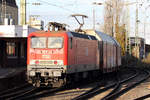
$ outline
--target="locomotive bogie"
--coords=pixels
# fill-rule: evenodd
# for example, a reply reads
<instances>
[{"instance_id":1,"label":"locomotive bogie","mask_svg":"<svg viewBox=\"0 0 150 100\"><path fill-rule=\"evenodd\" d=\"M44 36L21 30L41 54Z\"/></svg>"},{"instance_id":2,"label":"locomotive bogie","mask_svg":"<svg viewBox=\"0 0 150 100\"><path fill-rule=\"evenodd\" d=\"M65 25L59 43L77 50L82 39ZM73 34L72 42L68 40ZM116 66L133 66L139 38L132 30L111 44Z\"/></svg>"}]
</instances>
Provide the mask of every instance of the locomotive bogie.
<instances>
[{"instance_id":1,"label":"locomotive bogie","mask_svg":"<svg viewBox=\"0 0 150 100\"><path fill-rule=\"evenodd\" d=\"M29 83L33 84L33 85L38 87L39 86L43 85L44 87L44 85L47 86L52 86L52 84L54 88L54 84L56 88L57 86L55 85L59 83L58 87L61 85L63 85L62 79L63 81L65 78L65 74L63 73L63 69L56 69L50 68L52 69L43 68L45 69L41 69L37 68L39 69L32 69L28 71L28 76L27 74Z\"/></svg>"},{"instance_id":2,"label":"locomotive bogie","mask_svg":"<svg viewBox=\"0 0 150 100\"><path fill-rule=\"evenodd\" d=\"M28 80L29 83L33 84L33 86L40 87L46 87L44 86L49 87L60 87L64 85L65 85L66 81L65 83L65 78L61 77L29 77Z\"/></svg>"}]
</instances>

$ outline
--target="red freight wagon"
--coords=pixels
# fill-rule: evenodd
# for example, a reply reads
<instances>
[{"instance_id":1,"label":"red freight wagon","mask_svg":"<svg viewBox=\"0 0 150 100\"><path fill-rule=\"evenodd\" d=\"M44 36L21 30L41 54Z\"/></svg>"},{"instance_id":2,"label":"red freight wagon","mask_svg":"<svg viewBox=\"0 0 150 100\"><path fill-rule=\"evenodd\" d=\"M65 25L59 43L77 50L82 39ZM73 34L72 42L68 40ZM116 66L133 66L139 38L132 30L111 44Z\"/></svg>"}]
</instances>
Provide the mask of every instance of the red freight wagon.
<instances>
[{"instance_id":1,"label":"red freight wagon","mask_svg":"<svg viewBox=\"0 0 150 100\"><path fill-rule=\"evenodd\" d=\"M103 54L100 55L100 58L102 58L101 60L101 64L99 65L101 69L104 72L102 73L114 72L112 71L117 71L121 65L121 48L119 43L112 37L104 33L98 31L92 30L86 30L86 34L88 34L96 37L96 38L100 43L101 49L103 50L99 51Z\"/></svg>"}]
</instances>

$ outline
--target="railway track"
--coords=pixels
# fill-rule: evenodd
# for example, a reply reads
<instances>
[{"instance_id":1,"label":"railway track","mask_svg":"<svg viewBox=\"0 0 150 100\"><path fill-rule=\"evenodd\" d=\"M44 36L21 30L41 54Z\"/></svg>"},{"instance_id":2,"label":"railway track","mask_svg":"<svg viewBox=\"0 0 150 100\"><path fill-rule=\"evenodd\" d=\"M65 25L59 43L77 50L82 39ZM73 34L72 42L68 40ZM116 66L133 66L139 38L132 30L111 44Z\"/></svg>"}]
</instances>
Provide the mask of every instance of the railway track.
<instances>
[{"instance_id":1,"label":"railway track","mask_svg":"<svg viewBox=\"0 0 150 100\"><path fill-rule=\"evenodd\" d=\"M72 99L73 100L83 100L91 98L96 95L100 94L107 91L112 88L114 88L110 93L103 98L102 99L104 100L109 97L117 90L118 90L118 89L120 85L121 84L130 80L134 78L138 75L137 71L135 70L134 72L135 74L126 79L125 79L121 81L120 82L118 78L118 82L110 84L107 86L103 88L100 88L98 85L92 89L79 96Z\"/></svg>"},{"instance_id":2,"label":"railway track","mask_svg":"<svg viewBox=\"0 0 150 100\"><path fill-rule=\"evenodd\" d=\"M76 89L72 89L60 92L56 92L55 95L49 95L45 97L44 96L40 99L42 100L52 98L50 99L54 98L52 99L58 99L58 100L63 98L65 100L65 99L69 100L67 99L77 100L81 100L88 99L94 96L102 93L111 89L118 86L116 85L122 81L120 81L115 83L114 82L110 82L113 83L106 86L106 83L104 88L104 83L102 86L101 84L97 82L95 85L92 83L94 85L90 85L92 86L86 84L87 86L88 87L84 86L80 87L82 88ZM131 78L130 76L131 79L128 79L128 78L121 82L125 82L128 81L137 76L138 74L135 70L133 74L132 72ZM126 77L129 77L129 75L126 75ZM109 96L111 94L110 92ZM86 88L89 87L91 88ZM110 83L109 81L108 83Z\"/></svg>"},{"instance_id":3,"label":"railway track","mask_svg":"<svg viewBox=\"0 0 150 100\"><path fill-rule=\"evenodd\" d=\"M88 93L85 93L79 96L72 99L73 100L83 100L91 98L98 94L99 95L102 93L107 91L108 90L112 89L111 92L109 92L106 96L102 96L104 97L100 99L103 100L114 100L116 99L120 96L132 89L144 81L150 77L150 72L144 70L142 71L141 71L135 74L135 75L128 78L124 80L120 81L117 83L112 84L109 86L102 89L101 88L97 88L93 89L94 90ZM131 85L127 85L126 87L123 87L123 83L124 84L129 81L131 81L131 80L136 78L140 76L143 75L143 78L140 78L142 79L136 82L131 83L133 84L128 83ZM137 98L137 100L140 100L144 98L150 97L150 94L142 97L140 98Z\"/></svg>"},{"instance_id":4,"label":"railway track","mask_svg":"<svg viewBox=\"0 0 150 100\"><path fill-rule=\"evenodd\" d=\"M94 88L86 90L74 91L81 94L79 95L78 95L74 98L71 100L83 100L87 99L92 98L97 95L101 95L103 93L107 91L109 91L105 97L103 94L102 100L112 100L117 98L128 91L136 86L145 80L150 76L149 72L145 71L142 71L144 77L145 74L145 77L137 82L136 82L125 87L121 86L124 84L127 82L128 82L137 77L141 75L141 72L137 71L134 71L134 75L132 72L132 75L129 77L123 80L122 80L119 78L117 82L110 84L104 87L103 87L101 83L97 83L99 84L94 87ZM21 89L21 87L19 88L11 89L0 93L0 99L5 100L25 100L41 98L45 97L49 97L57 95L62 95L62 97L67 95L71 95L74 93L72 92L63 92L67 90L73 90L63 87L59 88L39 89L26 86L22 86L23 89L20 91L17 89ZM146 95L145 97L141 97L141 98L145 98L150 95ZM136 100L141 100L137 98ZM26 89L23 88L26 87ZM15 91L17 92L12 92Z\"/></svg>"},{"instance_id":5,"label":"railway track","mask_svg":"<svg viewBox=\"0 0 150 100\"><path fill-rule=\"evenodd\" d=\"M41 98L49 96L60 95L58 94L62 95L60 94L65 94L67 93L62 93L65 91L74 89L78 87L79 87L85 83L86 82L79 84L72 85L74 84L70 84L68 88L68 85L66 88L66 86L58 88L48 88L50 89L47 88L34 94L27 96L24 97L19 99L19 100L23 100L34 99ZM81 92L85 92L83 91L85 90L81 91ZM69 93L74 93L72 92L71 92ZM88 84L90 84L89 82Z\"/></svg>"},{"instance_id":6,"label":"railway track","mask_svg":"<svg viewBox=\"0 0 150 100\"><path fill-rule=\"evenodd\" d=\"M143 100L149 98L150 98L150 94L146 94L146 95L139 97L133 100ZM150 71L148 71L146 70L150 70L150 69L145 70L148 72L146 73L149 73L150 74ZM150 75L148 76L150 77Z\"/></svg>"},{"instance_id":7,"label":"railway track","mask_svg":"<svg viewBox=\"0 0 150 100\"><path fill-rule=\"evenodd\" d=\"M113 90L108 94L102 98L102 100L107 100L114 95L114 93L115 93L121 89L121 85L135 78L136 77L141 74L140 74L138 70L133 70L132 68L131 70L133 70L134 71L134 75L128 78L127 78L123 80L120 79L120 77L118 77L119 78L119 82L117 83L116 86L113 88ZM130 68L129 68L130 69Z\"/></svg>"},{"instance_id":8,"label":"railway track","mask_svg":"<svg viewBox=\"0 0 150 100\"><path fill-rule=\"evenodd\" d=\"M54 93L63 91L67 89L66 87L56 88L42 88L38 89L40 88L35 88L32 86L28 84L24 84L26 85L22 85L22 86L7 90L8 91L4 91L0 93L0 100L2 99L3 100L24 100L35 99L43 97L47 95L51 96L55 94ZM72 86L68 88L73 88L73 86Z\"/></svg>"},{"instance_id":9,"label":"railway track","mask_svg":"<svg viewBox=\"0 0 150 100\"><path fill-rule=\"evenodd\" d=\"M23 86L8 90L0 93L0 100L27 100L35 98L41 97L47 94L52 94L58 91L60 91L65 88L58 88L54 89L46 88L36 88L32 86L27 85L23 85Z\"/></svg>"},{"instance_id":10,"label":"railway track","mask_svg":"<svg viewBox=\"0 0 150 100\"><path fill-rule=\"evenodd\" d=\"M57 88L49 89L48 88L37 92L33 94L26 96L20 98L19 100L26 100L40 98L46 96L48 94L54 95L55 92L62 91L66 88L62 87L61 88Z\"/></svg>"},{"instance_id":11,"label":"railway track","mask_svg":"<svg viewBox=\"0 0 150 100\"><path fill-rule=\"evenodd\" d=\"M145 95L141 97L134 99L135 100L143 100L149 98L150 98L150 94L146 94L148 95Z\"/></svg>"},{"instance_id":12,"label":"railway track","mask_svg":"<svg viewBox=\"0 0 150 100\"><path fill-rule=\"evenodd\" d=\"M7 90L0 93L0 99L3 100L13 100L18 98L19 97L23 96L23 94L25 94L30 93L30 92L35 90L36 89L32 86L28 84L23 84L25 85L20 86Z\"/></svg>"},{"instance_id":13,"label":"railway track","mask_svg":"<svg viewBox=\"0 0 150 100\"><path fill-rule=\"evenodd\" d=\"M63 92L67 90L71 90L77 87L81 87L80 86L84 84L82 83L80 84L75 84L77 85L70 84L69 87L67 86L62 87L58 88L49 88L48 90L48 88L44 90L37 93L33 94L29 96L27 96L23 98L21 98L21 100L24 99L22 100L35 99L49 96L53 96L57 94L59 92ZM62 94L64 93L59 93ZM89 82L88 84L90 84ZM72 92L71 91L71 93L72 93ZM65 94L66 94L66 93L65 92Z\"/></svg>"},{"instance_id":14,"label":"railway track","mask_svg":"<svg viewBox=\"0 0 150 100\"><path fill-rule=\"evenodd\" d=\"M36 91L37 91L37 88L31 87L30 88L24 89L24 90L20 92L20 91L16 94L13 96L7 99L12 100L22 100L19 98L23 98L21 97L31 94Z\"/></svg>"},{"instance_id":15,"label":"railway track","mask_svg":"<svg viewBox=\"0 0 150 100\"><path fill-rule=\"evenodd\" d=\"M27 83L25 84L24 84L20 86L13 88L0 92L0 96L5 95L18 90L29 86L29 84Z\"/></svg>"},{"instance_id":16,"label":"railway track","mask_svg":"<svg viewBox=\"0 0 150 100\"><path fill-rule=\"evenodd\" d=\"M118 97L132 89L143 82L144 81L150 77L150 72L145 70L142 71L146 74L144 78L138 81L133 83L133 84L130 85L125 88L121 89L121 90L116 92L104 99L105 100L110 100L118 98Z\"/></svg>"}]
</instances>

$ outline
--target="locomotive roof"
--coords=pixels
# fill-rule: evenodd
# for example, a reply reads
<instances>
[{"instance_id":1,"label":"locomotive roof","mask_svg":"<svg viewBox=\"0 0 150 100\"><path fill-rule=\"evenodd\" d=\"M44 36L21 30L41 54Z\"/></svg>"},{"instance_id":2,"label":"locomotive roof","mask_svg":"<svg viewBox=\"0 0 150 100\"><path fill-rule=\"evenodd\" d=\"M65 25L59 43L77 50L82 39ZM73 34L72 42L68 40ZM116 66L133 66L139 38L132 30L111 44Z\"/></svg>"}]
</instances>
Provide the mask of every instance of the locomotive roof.
<instances>
[{"instance_id":1,"label":"locomotive roof","mask_svg":"<svg viewBox=\"0 0 150 100\"><path fill-rule=\"evenodd\" d=\"M77 37L87 39L93 40L97 40L95 36L84 34L73 32L70 33L74 36L72 37Z\"/></svg>"},{"instance_id":2,"label":"locomotive roof","mask_svg":"<svg viewBox=\"0 0 150 100\"><path fill-rule=\"evenodd\" d=\"M63 33L67 33L69 36L74 37L82 38L92 40L96 40L98 39L94 36L86 34L79 33L70 31L50 31L52 32L44 31L37 31L33 33L42 33L40 34L47 33L59 33L59 32Z\"/></svg>"}]
</instances>

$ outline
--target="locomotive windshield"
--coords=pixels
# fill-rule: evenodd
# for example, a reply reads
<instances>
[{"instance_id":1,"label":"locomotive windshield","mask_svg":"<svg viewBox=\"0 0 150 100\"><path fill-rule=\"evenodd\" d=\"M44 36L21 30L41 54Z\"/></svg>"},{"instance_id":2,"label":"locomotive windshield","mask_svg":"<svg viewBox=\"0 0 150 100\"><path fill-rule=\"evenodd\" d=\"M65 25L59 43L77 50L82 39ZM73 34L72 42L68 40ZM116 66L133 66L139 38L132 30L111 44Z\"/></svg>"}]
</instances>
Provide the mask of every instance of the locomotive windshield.
<instances>
[{"instance_id":1,"label":"locomotive windshield","mask_svg":"<svg viewBox=\"0 0 150 100\"><path fill-rule=\"evenodd\" d=\"M62 48L63 46L63 38L61 37L48 37L48 48Z\"/></svg>"},{"instance_id":2,"label":"locomotive windshield","mask_svg":"<svg viewBox=\"0 0 150 100\"><path fill-rule=\"evenodd\" d=\"M31 40L31 47L34 48L46 48L46 38L44 37L32 37Z\"/></svg>"}]
</instances>

